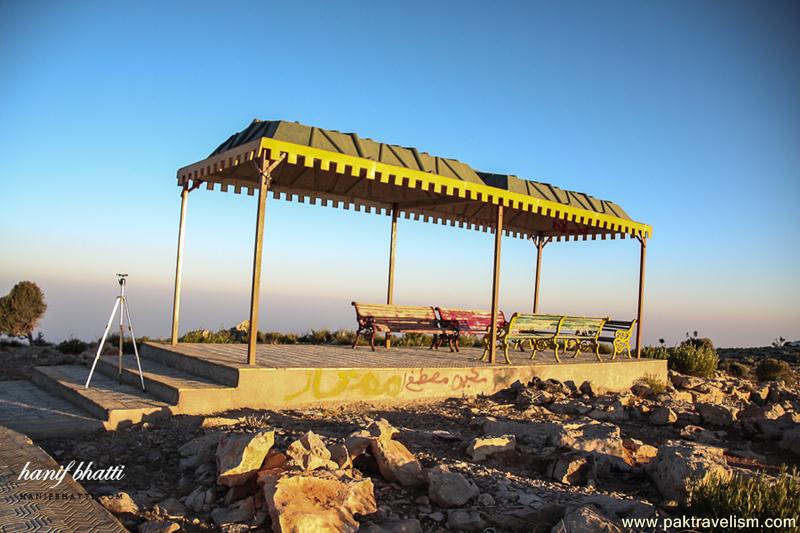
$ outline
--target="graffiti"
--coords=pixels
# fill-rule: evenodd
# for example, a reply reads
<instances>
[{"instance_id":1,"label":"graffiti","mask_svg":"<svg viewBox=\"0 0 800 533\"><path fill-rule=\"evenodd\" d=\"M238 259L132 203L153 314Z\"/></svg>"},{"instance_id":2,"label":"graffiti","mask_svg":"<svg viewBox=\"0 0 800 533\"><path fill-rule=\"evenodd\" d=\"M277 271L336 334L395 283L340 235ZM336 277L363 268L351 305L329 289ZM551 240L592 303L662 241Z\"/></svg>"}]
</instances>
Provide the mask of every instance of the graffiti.
<instances>
[{"instance_id":1,"label":"graffiti","mask_svg":"<svg viewBox=\"0 0 800 533\"><path fill-rule=\"evenodd\" d=\"M401 391L403 381L400 375L393 375L383 380L373 372L365 372L354 370L348 370L336 371L337 379L331 384L326 387L323 383L324 370L320 369L307 372L307 378L305 386L300 390L285 396L284 401L290 401L308 393L315 399L328 399L335 398L345 393L355 393L361 398L372 398L380 396L396 397Z\"/></svg>"},{"instance_id":2,"label":"graffiti","mask_svg":"<svg viewBox=\"0 0 800 533\"><path fill-rule=\"evenodd\" d=\"M451 387L452 390L459 390L464 389L471 384L487 383L487 377L481 377L477 369L471 368L469 374L457 374L453 377Z\"/></svg>"},{"instance_id":3,"label":"graffiti","mask_svg":"<svg viewBox=\"0 0 800 533\"><path fill-rule=\"evenodd\" d=\"M405 388L410 391L415 392L421 392L426 384L439 384L446 385L450 380L446 377L441 377L440 372L436 371L431 374L426 373L424 369L419 369L417 377L415 377L413 373L409 374L406 379Z\"/></svg>"},{"instance_id":4,"label":"graffiti","mask_svg":"<svg viewBox=\"0 0 800 533\"><path fill-rule=\"evenodd\" d=\"M430 385L449 385L447 388L454 391L463 390L474 384L487 383L487 377L481 377L477 369L472 368L468 372L460 373L457 371L450 373L450 377L442 376L438 370L431 372L424 369L415 370L406 375L405 385L405 389L412 392L421 392Z\"/></svg>"}]
</instances>

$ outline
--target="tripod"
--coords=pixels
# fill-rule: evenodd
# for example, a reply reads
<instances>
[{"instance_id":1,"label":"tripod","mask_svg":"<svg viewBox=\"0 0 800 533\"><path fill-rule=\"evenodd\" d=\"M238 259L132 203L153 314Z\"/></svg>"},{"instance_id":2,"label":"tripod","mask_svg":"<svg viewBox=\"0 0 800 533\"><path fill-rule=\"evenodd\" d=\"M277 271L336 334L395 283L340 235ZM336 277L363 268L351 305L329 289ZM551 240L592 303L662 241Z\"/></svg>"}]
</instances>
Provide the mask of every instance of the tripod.
<instances>
[{"instance_id":1,"label":"tripod","mask_svg":"<svg viewBox=\"0 0 800 533\"><path fill-rule=\"evenodd\" d=\"M145 386L135 338L133 328L127 303L127 298L124 293L127 274L117 274L118 280L120 287L120 295L117 297L95 357L88 377L84 388L88 388L91 379L105 342L111 327L114 317L118 308L120 309L119 326L118 370L118 379L122 384L123 360L124 316L127 317L127 320L140 377L142 389L144 392Z\"/></svg>"}]
</instances>

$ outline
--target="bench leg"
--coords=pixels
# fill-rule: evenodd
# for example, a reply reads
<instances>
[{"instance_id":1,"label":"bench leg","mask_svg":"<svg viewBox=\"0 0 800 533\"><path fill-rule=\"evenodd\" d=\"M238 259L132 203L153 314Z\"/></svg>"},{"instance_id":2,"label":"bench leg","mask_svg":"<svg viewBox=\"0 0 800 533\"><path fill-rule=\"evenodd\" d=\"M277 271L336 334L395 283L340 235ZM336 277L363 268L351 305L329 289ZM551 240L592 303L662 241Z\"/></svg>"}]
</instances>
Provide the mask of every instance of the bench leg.
<instances>
[{"instance_id":1,"label":"bench leg","mask_svg":"<svg viewBox=\"0 0 800 533\"><path fill-rule=\"evenodd\" d=\"M580 352L581 344L580 340L575 340L576 347L575 348L575 352L572 357L573 359L578 357L576 356L578 356ZM566 343L565 345L565 351L567 348Z\"/></svg>"},{"instance_id":2,"label":"bench leg","mask_svg":"<svg viewBox=\"0 0 800 533\"><path fill-rule=\"evenodd\" d=\"M554 353L556 362L560 363L561 361L559 357L558 350L559 352L559 343L556 341L553 342L554 346Z\"/></svg>"},{"instance_id":3,"label":"bench leg","mask_svg":"<svg viewBox=\"0 0 800 533\"><path fill-rule=\"evenodd\" d=\"M511 362L509 358L508 353L509 344L504 342L503 345L503 353L505 360L507 364L511 364Z\"/></svg>"},{"instance_id":4,"label":"bench leg","mask_svg":"<svg viewBox=\"0 0 800 533\"><path fill-rule=\"evenodd\" d=\"M429 348L429 350L433 349L437 349L438 350L440 343L439 335L434 333L433 337L432 342Z\"/></svg>"},{"instance_id":5,"label":"bench leg","mask_svg":"<svg viewBox=\"0 0 800 533\"><path fill-rule=\"evenodd\" d=\"M596 340L594 342L595 349L595 353L597 360L602 362L602 359L600 355L600 342Z\"/></svg>"},{"instance_id":6,"label":"bench leg","mask_svg":"<svg viewBox=\"0 0 800 533\"><path fill-rule=\"evenodd\" d=\"M374 353L375 349L375 339L376 331L373 329L371 332L370 339L370 343L371 349ZM387 331L387 335L389 334Z\"/></svg>"},{"instance_id":7,"label":"bench leg","mask_svg":"<svg viewBox=\"0 0 800 533\"><path fill-rule=\"evenodd\" d=\"M537 354L538 348L537 350L538 346L532 341L534 340L529 340L529 343L532 351L530 359L534 360Z\"/></svg>"},{"instance_id":8,"label":"bench leg","mask_svg":"<svg viewBox=\"0 0 800 533\"><path fill-rule=\"evenodd\" d=\"M490 349L488 335L486 335L483 339L484 350L482 355L480 359L478 360L483 361L487 361Z\"/></svg>"},{"instance_id":9,"label":"bench leg","mask_svg":"<svg viewBox=\"0 0 800 533\"><path fill-rule=\"evenodd\" d=\"M460 337L457 333L454 340L455 351L458 352L460 352L459 339Z\"/></svg>"},{"instance_id":10,"label":"bench leg","mask_svg":"<svg viewBox=\"0 0 800 533\"><path fill-rule=\"evenodd\" d=\"M352 345L352 349L355 349L357 345L359 338L360 334L360 330L357 330L355 334L355 336L354 341Z\"/></svg>"}]
</instances>

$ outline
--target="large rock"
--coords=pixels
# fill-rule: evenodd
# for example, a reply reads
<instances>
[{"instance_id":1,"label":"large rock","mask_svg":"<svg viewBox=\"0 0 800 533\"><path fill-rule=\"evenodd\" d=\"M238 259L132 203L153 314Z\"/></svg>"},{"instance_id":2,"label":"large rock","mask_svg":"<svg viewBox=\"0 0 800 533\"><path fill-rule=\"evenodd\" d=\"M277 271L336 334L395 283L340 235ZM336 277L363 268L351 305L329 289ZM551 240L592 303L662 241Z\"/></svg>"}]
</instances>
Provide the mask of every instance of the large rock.
<instances>
[{"instance_id":1,"label":"large rock","mask_svg":"<svg viewBox=\"0 0 800 533\"><path fill-rule=\"evenodd\" d=\"M210 433L205 435L189 440L180 447L178 451L181 456L180 465L183 468L195 468L204 463L209 462L214 458L214 451L221 437L221 433Z\"/></svg>"},{"instance_id":2,"label":"large rock","mask_svg":"<svg viewBox=\"0 0 800 533\"><path fill-rule=\"evenodd\" d=\"M127 513L135 513L139 510L138 506L128 493L121 491L113 495L107 496L101 496L97 499L105 508L114 513L120 514Z\"/></svg>"},{"instance_id":3,"label":"large rock","mask_svg":"<svg viewBox=\"0 0 800 533\"><path fill-rule=\"evenodd\" d=\"M562 425L560 434L554 436L550 444L558 447L567 448L580 452L590 453L594 455L599 464L625 469L628 460L628 456L624 447L619 426L608 423L600 423L594 422L585 424L575 423Z\"/></svg>"},{"instance_id":4,"label":"large rock","mask_svg":"<svg viewBox=\"0 0 800 533\"><path fill-rule=\"evenodd\" d=\"M454 510L449 510L447 517L447 524L450 529L458 531L483 531L486 525L486 523L478 512L464 509L456 509Z\"/></svg>"},{"instance_id":5,"label":"large rock","mask_svg":"<svg viewBox=\"0 0 800 533\"><path fill-rule=\"evenodd\" d=\"M223 526L231 524L249 522L254 516L256 511L254 498L251 496L237 501L228 507L222 507L214 509L211 514L211 517L218 526Z\"/></svg>"},{"instance_id":6,"label":"large rock","mask_svg":"<svg viewBox=\"0 0 800 533\"><path fill-rule=\"evenodd\" d=\"M463 505L472 498L478 496L479 491L476 485L461 474L455 472L451 472L445 467L438 466L427 471L428 489L428 496L431 501L444 508L458 507Z\"/></svg>"},{"instance_id":7,"label":"large rock","mask_svg":"<svg viewBox=\"0 0 800 533\"><path fill-rule=\"evenodd\" d=\"M424 477L421 464L411 452L400 442L386 436L371 440L369 446L370 451L376 462L382 476L389 481L398 483L403 486L414 486L424 484Z\"/></svg>"},{"instance_id":8,"label":"large rock","mask_svg":"<svg viewBox=\"0 0 800 533\"><path fill-rule=\"evenodd\" d=\"M653 409L650 413L648 420L650 424L662 426L672 424L676 422L678 418L677 414L670 408L665 406L661 406Z\"/></svg>"},{"instance_id":9,"label":"large rock","mask_svg":"<svg viewBox=\"0 0 800 533\"><path fill-rule=\"evenodd\" d=\"M253 478L261 467L264 460L274 443L274 430L264 431L253 434L248 433L228 434L220 440L216 452L218 483L229 487L246 483L249 479Z\"/></svg>"},{"instance_id":10,"label":"large rock","mask_svg":"<svg viewBox=\"0 0 800 533\"><path fill-rule=\"evenodd\" d=\"M561 425L556 423L544 422L533 422L499 421L488 417L482 424L483 431L486 436L498 437L503 436L514 435L518 441L529 445L538 446L544 446L551 442L553 439L561 434Z\"/></svg>"},{"instance_id":11,"label":"large rock","mask_svg":"<svg viewBox=\"0 0 800 533\"><path fill-rule=\"evenodd\" d=\"M180 530L180 526L178 523L169 521L156 520L154 521L148 521L144 522L138 526L138 533L173 533Z\"/></svg>"},{"instance_id":12,"label":"large rock","mask_svg":"<svg viewBox=\"0 0 800 533\"><path fill-rule=\"evenodd\" d=\"M696 403L696 409L702 418L704 422L713 425L726 427L732 425L738 410L722 405L707 403Z\"/></svg>"},{"instance_id":13,"label":"large rock","mask_svg":"<svg viewBox=\"0 0 800 533\"><path fill-rule=\"evenodd\" d=\"M308 432L299 439L291 443L287 449L286 453L289 467L295 466L303 470L313 470L320 468L337 469L339 465L332 460L331 453L329 449L321 439L320 437L312 432Z\"/></svg>"},{"instance_id":14,"label":"large rock","mask_svg":"<svg viewBox=\"0 0 800 533\"><path fill-rule=\"evenodd\" d=\"M503 435L503 436L483 438L479 437L473 439L467 449L467 453L474 461L482 461L494 454L509 451L514 451L516 447L516 439L514 435Z\"/></svg>"},{"instance_id":15,"label":"large rock","mask_svg":"<svg viewBox=\"0 0 800 533\"><path fill-rule=\"evenodd\" d=\"M332 473L322 470L295 475L283 474L263 477L265 499L275 533L293 533L323 531L333 531L345 533L355 533L359 527L354 514L367 515L377 511L372 481L368 479L357 480L347 477L338 478Z\"/></svg>"},{"instance_id":16,"label":"large rock","mask_svg":"<svg viewBox=\"0 0 800 533\"><path fill-rule=\"evenodd\" d=\"M784 449L792 452L800 456L800 426L793 429L785 431L782 436L779 446Z\"/></svg>"},{"instance_id":17,"label":"large rock","mask_svg":"<svg viewBox=\"0 0 800 533\"><path fill-rule=\"evenodd\" d=\"M550 472L552 478L562 483L573 485L585 485L590 478L593 477L594 461L593 456L578 452L569 452L571 453L561 454L555 461Z\"/></svg>"},{"instance_id":18,"label":"large rock","mask_svg":"<svg viewBox=\"0 0 800 533\"><path fill-rule=\"evenodd\" d=\"M648 464L648 472L654 483L665 499L685 502L687 495L687 485L690 480L703 480L713 475L721 476L726 479L730 478L731 472L724 459L723 449L692 442L671 440L659 447L658 456Z\"/></svg>"},{"instance_id":19,"label":"large rock","mask_svg":"<svg viewBox=\"0 0 800 533\"><path fill-rule=\"evenodd\" d=\"M557 525L552 528L551 533L621 533L622 531L617 525L592 506L583 506L566 513L564 517Z\"/></svg>"}]
</instances>

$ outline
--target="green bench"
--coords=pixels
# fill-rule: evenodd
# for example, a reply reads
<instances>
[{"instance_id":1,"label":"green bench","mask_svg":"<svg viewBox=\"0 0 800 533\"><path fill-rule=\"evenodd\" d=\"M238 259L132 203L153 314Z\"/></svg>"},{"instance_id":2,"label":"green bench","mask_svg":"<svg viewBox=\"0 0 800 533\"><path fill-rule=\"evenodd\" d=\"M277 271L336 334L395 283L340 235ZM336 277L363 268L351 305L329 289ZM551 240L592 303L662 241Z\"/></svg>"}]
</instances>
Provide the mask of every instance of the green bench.
<instances>
[{"instance_id":1,"label":"green bench","mask_svg":"<svg viewBox=\"0 0 800 533\"><path fill-rule=\"evenodd\" d=\"M577 357L582 349L593 349L598 360L602 360L599 354L600 344L599 340L604 326L608 319L604 318L522 313L515 313L511 318L507 326L498 333L498 342L503 351L506 362L510 364L508 353L510 346L523 351L523 345L527 343L532 351L531 359L535 358L537 352L549 349L553 349L556 361L560 363L559 350L562 344L564 352L574 348L573 358ZM488 356L489 347L487 342L481 361L485 361Z\"/></svg>"},{"instance_id":2,"label":"green bench","mask_svg":"<svg viewBox=\"0 0 800 533\"><path fill-rule=\"evenodd\" d=\"M625 351L627 352L627 357L632 359L631 352L631 346L630 342L635 324L636 324L636 319L629 321L609 320L604 323L601 335L598 340L600 342L606 342L611 344L613 349L611 360L615 359L617 355Z\"/></svg>"}]
</instances>

